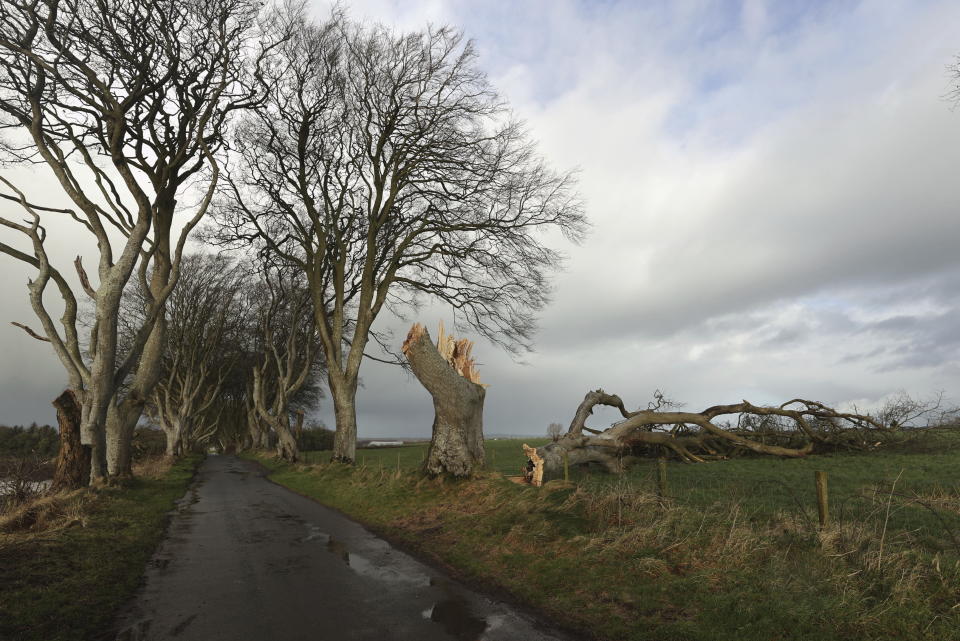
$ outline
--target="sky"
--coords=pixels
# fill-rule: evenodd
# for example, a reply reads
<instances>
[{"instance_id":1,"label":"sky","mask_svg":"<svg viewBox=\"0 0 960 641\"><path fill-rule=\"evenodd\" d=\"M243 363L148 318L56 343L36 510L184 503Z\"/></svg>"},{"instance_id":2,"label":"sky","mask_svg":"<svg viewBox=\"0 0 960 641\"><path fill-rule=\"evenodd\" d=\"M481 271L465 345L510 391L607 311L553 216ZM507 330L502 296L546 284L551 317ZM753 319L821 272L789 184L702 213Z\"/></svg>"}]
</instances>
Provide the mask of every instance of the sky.
<instances>
[{"instance_id":1,"label":"sky","mask_svg":"<svg viewBox=\"0 0 960 641\"><path fill-rule=\"evenodd\" d=\"M658 388L693 410L744 399L762 405L802 397L848 408L871 409L901 390L925 398L941 392L960 404L960 178L960 112L946 98L952 82L948 69L960 51L960 3L949 1L777 2L358 0L344 4L353 17L411 30L442 24L455 25L477 44L479 63L555 169L579 171L579 188L593 229L583 245L556 244L567 256L565 269L554 278L553 302L542 314L534 352L514 357L479 339L474 349L486 390L485 433L544 434L550 422L568 423L584 394L597 387L620 395L629 407L645 406ZM35 324L26 297L27 270L0 255L0 423L54 422L50 402L66 383L62 369L48 348L9 325L10 320ZM427 436L433 419L431 398L409 374L370 361L362 368L357 417L361 436ZM65 229L56 240L64 261L86 250L83 239ZM430 306L419 317L435 335L438 320L453 324L451 310ZM407 326L384 316L379 327L395 329L399 344ZM323 400L314 417L334 425L329 401ZM602 427L615 416L598 410L590 425ZM330 5L315 0L311 8L322 18Z\"/></svg>"}]
</instances>

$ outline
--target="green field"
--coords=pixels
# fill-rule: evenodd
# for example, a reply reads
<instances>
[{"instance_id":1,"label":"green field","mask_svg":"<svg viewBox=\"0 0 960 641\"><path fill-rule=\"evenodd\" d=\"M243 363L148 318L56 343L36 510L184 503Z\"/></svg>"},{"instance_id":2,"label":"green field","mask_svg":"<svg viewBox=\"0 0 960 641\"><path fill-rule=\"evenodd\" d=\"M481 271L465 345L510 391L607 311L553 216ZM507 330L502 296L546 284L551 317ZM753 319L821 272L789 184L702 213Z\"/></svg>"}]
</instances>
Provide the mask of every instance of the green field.
<instances>
[{"instance_id":1,"label":"green field","mask_svg":"<svg viewBox=\"0 0 960 641\"><path fill-rule=\"evenodd\" d=\"M416 470L423 463L429 443L421 442L395 447L359 448L356 454L356 462L359 466L382 467L393 469ZM508 475L520 474L520 468L526 461L522 449L522 443L537 447L547 443L547 438L527 438L525 439L495 439L485 441L486 462L485 469ZM330 462L331 451L302 451L303 462L313 464Z\"/></svg>"},{"instance_id":2,"label":"green field","mask_svg":"<svg viewBox=\"0 0 960 641\"><path fill-rule=\"evenodd\" d=\"M869 453L848 453L794 460L754 457L699 464L667 463L668 495L657 494L656 462L642 462L618 478L598 471L572 471L570 482L554 481L539 489L504 481L524 463L520 440L488 441L488 469L467 482L424 478L418 471L426 444L391 449L359 450L357 467L328 464L290 466L261 457L274 480L335 507L459 572L463 578L508 592L573 629L602 639L639 641L649 639L731 640L960 639L960 432L924 430ZM828 472L832 524L821 531L817 517L813 472ZM323 453L309 455L322 462Z\"/></svg>"},{"instance_id":3,"label":"green field","mask_svg":"<svg viewBox=\"0 0 960 641\"><path fill-rule=\"evenodd\" d=\"M889 529L913 531L936 550L944 544L960 543L960 515L937 509L922 497L960 494L960 437L953 431L931 431L921 435L919 443L913 441L893 446L890 452L854 453L816 456L803 459L779 459L768 457L741 458L712 464L686 464L674 461L668 462L668 496L676 502L693 507L707 507L720 500L737 502L743 508L743 517L754 520L768 519L785 510L812 521L817 521L814 471L827 472L832 518L840 524L845 520L862 520L875 514L881 498L891 503L890 515L883 514ZM586 488L624 491L656 492L657 464L651 460L632 465L623 477L616 477L597 470L571 470L571 480ZM429 443L417 443L398 447L357 449L357 465L371 469L415 471L422 463ZM547 443L547 438L487 440L485 445L487 462L484 469L506 475L517 475L526 460L521 445L539 446ZM330 451L302 453L306 463L329 463Z\"/></svg>"}]
</instances>

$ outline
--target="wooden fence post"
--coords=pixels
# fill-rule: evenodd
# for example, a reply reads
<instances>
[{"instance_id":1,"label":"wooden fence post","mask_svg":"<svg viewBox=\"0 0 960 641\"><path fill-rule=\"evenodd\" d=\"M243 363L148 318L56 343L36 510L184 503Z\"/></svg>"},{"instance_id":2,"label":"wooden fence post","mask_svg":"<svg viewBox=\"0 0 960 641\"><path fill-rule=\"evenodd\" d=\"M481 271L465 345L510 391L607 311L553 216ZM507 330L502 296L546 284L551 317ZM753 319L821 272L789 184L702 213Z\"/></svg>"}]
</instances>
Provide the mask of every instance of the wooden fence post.
<instances>
[{"instance_id":1,"label":"wooden fence post","mask_svg":"<svg viewBox=\"0 0 960 641\"><path fill-rule=\"evenodd\" d=\"M298 445L299 447L302 440L303 429L304 421L304 410L301 409L296 411L295 436Z\"/></svg>"},{"instance_id":2,"label":"wooden fence post","mask_svg":"<svg viewBox=\"0 0 960 641\"><path fill-rule=\"evenodd\" d=\"M666 458L658 458L658 495L662 498L666 498L668 491Z\"/></svg>"},{"instance_id":3,"label":"wooden fence post","mask_svg":"<svg viewBox=\"0 0 960 641\"><path fill-rule=\"evenodd\" d=\"M821 530L829 527L829 509L827 473L822 471L815 471L815 477L819 522Z\"/></svg>"}]
</instances>

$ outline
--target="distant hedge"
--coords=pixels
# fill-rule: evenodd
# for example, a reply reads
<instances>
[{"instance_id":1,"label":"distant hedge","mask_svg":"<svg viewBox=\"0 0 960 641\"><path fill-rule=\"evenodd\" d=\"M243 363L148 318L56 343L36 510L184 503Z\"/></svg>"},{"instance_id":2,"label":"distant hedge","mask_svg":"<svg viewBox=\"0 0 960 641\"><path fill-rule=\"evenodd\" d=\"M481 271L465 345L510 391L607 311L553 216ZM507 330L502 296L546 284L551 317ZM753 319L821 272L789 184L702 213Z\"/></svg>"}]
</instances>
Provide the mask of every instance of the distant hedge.
<instances>
[{"instance_id":1,"label":"distant hedge","mask_svg":"<svg viewBox=\"0 0 960 641\"><path fill-rule=\"evenodd\" d=\"M59 433L57 429L48 425L33 424L28 427L0 425L0 457L13 457L18 458L34 456L44 459L53 459L59 452ZM162 431L153 428L137 427L133 440L134 458L139 459L165 453L165 437Z\"/></svg>"},{"instance_id":2,"label":"distant hedge","mask_svg":"<svg viewBox=\"0 0 960 641\"><path fill-rule=\"evenodd\" d=\"M48 425L39 426L35 423L28 427L18 426L6 426L0 425L0 455L17 457L36 456L46 459L55 457L59 449L59 433L55 428Z\"/></svg>"},{"instance_id":3,"label":"distant hedge","mask_svg":"<svg viewBox=\"0 0 960 641\"><path fill-rule=\"evenodd\" d=\"M306 451L329 450L333 449L334 436L334 432L321 425L307 425L302 433L298 444L300 449Z\"/></svg>"}]
</instances>

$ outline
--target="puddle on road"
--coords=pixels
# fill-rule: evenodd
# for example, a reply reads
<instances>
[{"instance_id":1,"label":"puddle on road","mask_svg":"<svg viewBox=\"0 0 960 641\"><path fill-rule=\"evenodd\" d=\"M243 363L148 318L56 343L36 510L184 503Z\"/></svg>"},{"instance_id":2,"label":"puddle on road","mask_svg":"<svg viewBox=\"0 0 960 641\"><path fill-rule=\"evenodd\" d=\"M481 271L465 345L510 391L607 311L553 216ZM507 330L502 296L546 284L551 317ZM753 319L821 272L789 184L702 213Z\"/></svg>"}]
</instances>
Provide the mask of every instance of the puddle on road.
<instances>
[{"instance_id":1,"label":"puddle on road","mask_svg":"<svg viewBox=\"0 0 960 641\"><path fill-rule=\"evenodd\" d=\"M459 641L475 641L496 622L488 620L473 613L467 600L461 596L450 593L445 581L433 578L424 573L386 565L376 565L364 556L351 552L345 543L334 538L314 525L307 524L307 535L301 541L320 541L329 553L333 554L359 575L385 582L405 584L416 587L437 587L447 594L445 598L435 602L431 607L421 613L424 618L442 626L446 632Z\"/></svg>"},{"instance_id":2,"label":"puddle on road","mask_svg":"<svg viewBox=\"0 0 960 641\"><path fill-rule=\"evenodd\" d=\"M308 532L307 536L300 541L307 542L321 538L329 539L329 535L321 531L319 527L312 524L307 524L307 528Z\"/></svg>"},{"instance_id":3,"label":"puddle on road","mask_svg":"<svg viewBox=\"0 0 960 641\"><path fill-rule=\"evenodd\" d=\"M381 581L393 583L404 583L415 586L425 587L431 584L430 577L424 573L412 571L386 565L375 564L365 557L350 551L345 544L323 532L317 532L308 536L306 540L315 539L325 539L327 551L335 555L359 575Z\"/></svg>"},{"instance_id":4,"label":"puddle on road","mask_svg":"<svg viewBox=\"0 0 960 641\"><path fill-rule=\"evenodd\" d=\"M405 572L395 568L380 566L374 564L364 557L353 553L348 553L349 561L348 565L359 574L382 581L401 583L407 583L416 586L429 586L430 582L428 575L416 572Z\"/></svg>"},{"instance_id":5,"label":"puddle on road","mask_svg":"<svg viewBox=\"0 0 960 641\"><path fill-rule=\"evenodd\" d=\"M446 632L459 641L475 641L489 628L486 620L473 614L466 600L460 597L452 596L447 599L439 601L422 613L423 618L430 620L442 626Z\"/></svg>"},{"instance_id":6,"label":"puddle on road","mask_svg":"<svg viewBox=\"0 0 960 641\"><path fill-rule=\"evenodd\" d=\"M395 566L373 563L367 557L351 552L343 542L334 538L314 525L306 524L307 534L301 542L318 541L325 546L327 551L336 556L359 575L381 581L393 583L404 583L416 586L426 587L431 585L431 579L427 574Z\"/></svg>"}]
</instances>

